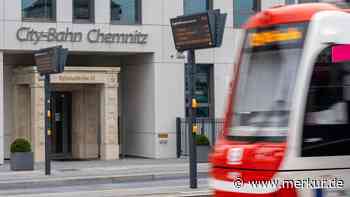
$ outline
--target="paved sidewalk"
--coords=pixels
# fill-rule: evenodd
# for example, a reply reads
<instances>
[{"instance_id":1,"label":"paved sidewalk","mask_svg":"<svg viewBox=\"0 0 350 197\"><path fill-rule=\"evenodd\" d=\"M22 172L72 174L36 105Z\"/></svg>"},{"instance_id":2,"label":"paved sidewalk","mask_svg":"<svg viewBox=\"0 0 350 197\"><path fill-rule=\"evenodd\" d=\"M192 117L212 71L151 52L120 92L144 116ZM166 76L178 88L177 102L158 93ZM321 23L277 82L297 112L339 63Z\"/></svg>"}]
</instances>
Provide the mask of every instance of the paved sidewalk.
<instances>
[{"instance_id":1,"label":"paved sidewalk","mask_svg":"<svg viewBox=\"0 0 350 197\"><path fill-rule=\"evenodd\" d=\"M0 189L17 189L24 188L47 187L51 187L73 185L96 184L102 184L133 181L142 181L167 179L188 177L189 165L187 159L148 159L130 158L126 159L111 161L52 161L52 176L45 176L44 163L39 163L35 165L35 171L21 171L17 172L9 170L9 166L8 162L1 166L0 167ZM207 163L198 164L198 173L199 177L206 177L209 166Z\"/></svg>"}]
</instances>

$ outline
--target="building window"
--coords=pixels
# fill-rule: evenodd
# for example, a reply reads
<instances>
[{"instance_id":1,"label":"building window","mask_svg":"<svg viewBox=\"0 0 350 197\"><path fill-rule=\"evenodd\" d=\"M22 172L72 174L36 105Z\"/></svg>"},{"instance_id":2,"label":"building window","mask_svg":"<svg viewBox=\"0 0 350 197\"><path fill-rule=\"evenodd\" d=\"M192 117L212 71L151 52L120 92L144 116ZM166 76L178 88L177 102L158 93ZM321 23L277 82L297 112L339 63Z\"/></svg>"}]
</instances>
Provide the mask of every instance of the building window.
<instances>
[{"instance_id":1,"label":"building window","mask_svg":"<svg viewBox=\"0 0 350 197\"><path fill-rule=\"evenodd\" d=\"M300 0L297 2L302 3L308 3L319 2L319 0Z\"/></svg>"},{"instance_id":2,"label":"building window","mask_svg":"<svg viewBox=\"0 0 350 197\"><path fill-rule=\"evenodd\" d=\"M22 18L26 20L37 20L52 21L56 20L56 0L22 0Z\"/></svg>"},{"instance_id":3,"label":"building window","mask_svg":"<svg viewBox=\"0 0 350 197\"><path fill-rule=\"evenodd\" d=\"M78 22L93 22L94 20L94 0L73 0L73 21Z\"/></svg>"},{"instance_id":4,"label":"building window","mask_svg":"<svg viewBox=\"0 0 350 197\"><path fill-rule=\"evenodd\" d=\"M350 149L344 148L350 146L350 80L349 63L331 63L331 47L328 47L320 54L315 63L308 93L302 136L301 157L324 157L331 156L350 155Z\"/></svg>"},{"instance_id":5,"label":"building window","mask_svg":"<svg viewBox=\"0 0 350 197\"><path fill-rule=\"evenodd\" d=\"M251 16L257 12L261 10L260 0L233 0L233 4L234 10L233 8L234 26L236 28L240 28L248 19Z\"/></svg>"},{"instance_id":6,"label":"building window","mask_svg":"<svg viewBox=\"0 0 350 197\"><path fill-rule=\"evenodd\" d=\"M141 0L111 0L111 22L117 24L127 24L125 25L140 24L141 22Z\"/></svg>"},{"instance_id":7,"label":"building window","mask_svg":"<svg viewBox=\"0 0 350 197\"><path fill-rule=\"evenodd\" d=\"M194 78L195 80L195 89L194 96L196 99L199 105L197 109L196 116L197 117L201 118L205 118L214 117L213 95L214 93L213 89L214 85L213 80L213 65L211 64L196 64L196 73ZM185 73L186 79L186 85L185 89L186 95L185 101L186 99L186 116L188 116L188 110L190 105L191 107L191 99L189 98L188 79L186 73ZM186 72L188 67L186 64L185 68L185 72Z\"/></svg>"},{"instance_id":8,"label":"building window","mask_svg":"<svg viewBox=\"0 0 350 197\"><path fill-rule=\"evenodd\" d=\"M213 5L212 0L184 0L184 14L192 14L196 13L205 12L208 10L212 9Z\"/></svg>"},{"instance_id":9,"label":"building window","mask_svg":"<svg viewBox=\"0 0 350 197\"><path fill-rule=\"evenodd\" d=\"M334 1L326 0L293 0L291 1L295 1L299 3L308 3L321 2L330 3L334 3L338 5L338 4L342 5L343 4L349 4L350 2L350 0L332 0ZM288 0L286 1L290 1L292 0Z\"/></svg>"}]
</instances>

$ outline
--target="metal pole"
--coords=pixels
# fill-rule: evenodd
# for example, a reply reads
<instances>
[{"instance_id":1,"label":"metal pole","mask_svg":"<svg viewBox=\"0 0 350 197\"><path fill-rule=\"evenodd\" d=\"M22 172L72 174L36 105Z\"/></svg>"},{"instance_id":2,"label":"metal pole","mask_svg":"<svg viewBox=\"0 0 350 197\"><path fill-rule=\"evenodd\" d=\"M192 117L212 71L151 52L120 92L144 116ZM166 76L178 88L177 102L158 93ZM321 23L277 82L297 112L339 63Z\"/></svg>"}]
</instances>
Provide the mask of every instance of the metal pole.
<instances>
[{"instance_id":1,"label":"metal pole","mask_svg":"<svg viewBox=\"0 0 350 197\"><path fill-rule=\"evenodd\" d=\"M176 119L176 136L177 152L177 158L180 158L181 156L181 137L182 139L181 132L181 119L182 118L178 117Z\"/></svg>"},{"instance_id":2,"label":"metal pole","mask_svg":"<svg viewBox=\"0 0 350 197\"><path fill-rule=\"evenodd\" d=\"M50 77L49 73L44 75L45 79L44 85L45 89L45 175L51 175L51 169L50 156L51 140L50 138L52 130L51 126L51 122L50 119L52 116L50 108L50 99L51 95L50 88Z\"/></svg>"},{"instance_id":3,"label":"metal pole","mask_svg":"<svg viewBox=\"0 0 350 197\"><path fill-rule=\"evenodd\" d=\"M214 145L216 140L216 122L215 118L216 117L212 118L209 119L211 124L211 137L212 139L211 144Z\"/></svg>"},{"instance_id":4,"label":"metal pole","mask_svg":"<svg viewBox=\"0 0 350 197\"><path fill-rule=\"evenodd\" d=\"M192 106L192 99L194 98L195 84L194 76L195 72L195 51L193 50L189 50L188 53L188 67L187 71L188 77L188 84L189 96L188 94L189 102L189 108L188 113L189 125L188 123L189 129L188 135L189 137L189 144L190 152L189 150L190 164L190 188L197 188L197 166L196 147L195 140L196 134L197 133L193 132L193 127L195 123L196 117L196 111Z\"/></svg>"}]
</instances>

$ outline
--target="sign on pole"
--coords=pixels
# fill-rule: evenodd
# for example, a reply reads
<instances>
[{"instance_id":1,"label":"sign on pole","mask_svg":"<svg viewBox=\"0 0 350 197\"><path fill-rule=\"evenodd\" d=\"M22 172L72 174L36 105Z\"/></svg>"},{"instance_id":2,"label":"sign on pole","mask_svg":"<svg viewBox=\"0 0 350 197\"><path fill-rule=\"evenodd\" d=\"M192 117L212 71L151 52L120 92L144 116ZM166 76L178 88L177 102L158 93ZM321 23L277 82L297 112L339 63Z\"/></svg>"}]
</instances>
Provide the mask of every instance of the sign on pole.
<instances>
[{"instance_id":1,"label":"sign on pole","mask_svg":"<svg viewBox=\"0 0 350 197\"><path fill-rule=\"evenodd\" d=\"M50 86L50 74L63 73L68 54L68 50L61 47L60 45L55 47L47 48L39 50L34 54L34 58L36 63L38 72L43 75L44 75L45 79L44 85L45 89L45 174L50 176L51 172L51 165L50 160L51 160L50 156L52 127L52 112L50 108L50 99L51 95Z\"/></svg>"},{"instance_id":2,"label":"sign on pole","mask_svg":"<svg viewBox=\"0 0 350 197\"><path fill-rule=\"evenodd\" d=\"M39 50L34 54L35 60L37 67L38 72L41 74L51 74L60 73L64 71L64 68L69 50L62 48L62 46L55 46L57 47L53 47Z\"/></svg>"},{"instance_id":3,"label":"sign on pole","mask_svg":"<svg viewBox=\"0 0 350 197\"><path fill-rule=\"evenodd\" d=\"M221 14L219 10L211 10L207 12L190 15L179 16L170 20L176 51L182 52L188 50L187 63L186 76L189 92L188 96L192 103L197 103L194 95L196 80L194 76L196 72L195 53L195 49L203 49L207 48L220 47L222 43L225 25L227 14ZM190 188L197 188L197 168L196 147L195 143L197 128L195 124L196 114L196 105L188 106L188 119L189 121L188 130L190 153L189 151L190 160L189 158L190 174Z\"/></svg>"}]
</instances>

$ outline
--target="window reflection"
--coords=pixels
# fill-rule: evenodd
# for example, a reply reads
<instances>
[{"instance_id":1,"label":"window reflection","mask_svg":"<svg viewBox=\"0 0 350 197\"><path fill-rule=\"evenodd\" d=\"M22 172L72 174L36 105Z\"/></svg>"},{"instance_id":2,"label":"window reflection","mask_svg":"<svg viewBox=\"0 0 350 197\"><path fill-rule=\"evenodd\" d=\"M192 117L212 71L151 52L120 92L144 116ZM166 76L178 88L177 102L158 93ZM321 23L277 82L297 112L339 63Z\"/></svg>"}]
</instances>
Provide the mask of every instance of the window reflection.
<instances>
[{"instance_id":1,"label":"window reflection","mask_svg":"<svg viewBox=\"0 0 350 197\"><path fill-rule=\"evenodd\" d=\"M299 0L299 3L308 3L319 2L319 0Z\"/></svg>"},{"instance_id":2,"label":"window reflection","mask_svg":"<svg viewBox=\"0 0 350 197\"><path fill-rule=\"evenodd\" d=\"M75 21L76 20L81 20L92 21L93 19L93 0L74 0L74 9L73 13Z\"/></svg>"},{"instance_id":3,"label":"window reflection","mask_svg":"<svg viewBox=\"0 0 350 197\"><path fill-rule=\"evenodd\" d=\"M210 9L209 0L184 0L184 14L192 14L196 13L205 12Z\"/></svg>"},{"instance_id":4,"label":"window reflection","mask_svg":"<svg viewBox=\"0 0 350 197\"><path fill-rule=\"evenodd\" d=\"M318 157L350 155L350 150L343 147L350 147L350 87L350 66L349 62L339 63L333 63L331 60L331 47L327 47L318 56L314 65L311 81L308 91L308 96L306 106L302 136L301 157Z\"/></svg>"},{"instance_id":5,"label":"window reflection","mask_svg":"<svg viewBox=\"0 0 350 197\"><path fill-rule=\"evenodd\" d=\"M54 0L22 0L22 14L23 18L28 19L55 19L56 11L55 13L56 5L56 1Z\"/></svg>"},{"instance_id":6,"label":"window reflection","mask_svg":"<svg viewBox=\"0 0 350 197\"><path fill-rule=\"evenodd\" d=\"M111 18L112 22L120 24L135 24L140 23L140 14L141 16L140 9L140 0L111 0Z\"/></svg>"},{"instance_id":7,"label":"window reflection","mask_svg":"<svg viewBox=\"0 0 350 197\"><path fill-rule=\"evenodd\" d=\"M236 28L240 28L248 19L251 16L260 10L260 4L258 0L235 0L233 1L234 13L234 25Z\"/></svg>"}]
</instances>

